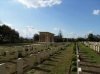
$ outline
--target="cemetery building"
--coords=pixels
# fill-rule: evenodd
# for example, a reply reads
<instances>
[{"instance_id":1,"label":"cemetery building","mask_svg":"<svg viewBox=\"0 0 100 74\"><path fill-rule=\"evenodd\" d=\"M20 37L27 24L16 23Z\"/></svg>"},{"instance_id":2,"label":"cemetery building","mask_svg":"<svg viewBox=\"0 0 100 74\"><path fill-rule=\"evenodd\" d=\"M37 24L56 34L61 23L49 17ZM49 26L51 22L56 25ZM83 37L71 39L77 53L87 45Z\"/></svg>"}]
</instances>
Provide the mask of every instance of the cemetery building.
<instances>
[{"instance_id":1,"label":"cemetery building","mask_svg":"<svg viewBox=\"0 0 100 74\"><path fill-rule=\"evenodd\" d=\"M54 42L54 34L49 32L39 32L40 36L39 34L39 42Z\"/></svg>"}]
</instances>

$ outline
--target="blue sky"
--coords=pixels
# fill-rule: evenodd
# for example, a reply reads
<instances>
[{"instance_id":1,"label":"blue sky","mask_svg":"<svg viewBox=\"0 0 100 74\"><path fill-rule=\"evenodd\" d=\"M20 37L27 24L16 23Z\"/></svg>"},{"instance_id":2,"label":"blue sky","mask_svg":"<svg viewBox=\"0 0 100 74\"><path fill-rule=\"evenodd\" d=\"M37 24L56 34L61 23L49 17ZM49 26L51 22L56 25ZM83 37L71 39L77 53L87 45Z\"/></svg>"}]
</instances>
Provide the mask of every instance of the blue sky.
<instances>
[{"instance_id":1,"label":"blue sky","mask_svg":"<svg viewBox=\"0 0 100 74\"><path fill-rule=\"evenodd\" d=\"M99 28L100 26L100 0L0 0L0 19L1 23L4 23L10 26L15 29L19 32L21 36L26 37L32 37L34 33L38 33L40 31L48 31L53 33L58 34L59 30L62 30L64 37L72 37L83 36L91 32L93 32L95 34L100 34Z\"/></svg>"}]
</instances>

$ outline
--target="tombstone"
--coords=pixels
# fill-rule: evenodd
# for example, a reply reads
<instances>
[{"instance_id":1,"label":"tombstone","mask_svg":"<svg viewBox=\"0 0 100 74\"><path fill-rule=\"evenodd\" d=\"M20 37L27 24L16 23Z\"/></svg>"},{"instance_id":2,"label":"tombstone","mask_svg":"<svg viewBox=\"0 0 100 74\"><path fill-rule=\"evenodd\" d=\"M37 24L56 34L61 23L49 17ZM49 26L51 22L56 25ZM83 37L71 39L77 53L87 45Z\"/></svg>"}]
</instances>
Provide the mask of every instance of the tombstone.
<instances>
[{"instance_id":1,"label":"tombstone","mask_svg":"<svg viewBox=\"0 0 100 74\"><path fill-rule=\"evenodd\" d=\"M18 58L18 51L15 51L15 58Z\"/></svg>"},{"instance_id":2,"label":"tombstone","mask_svg":"<svg viewBox=\"0 0 100 74\"><path fill-rule=\"evenodd\" d=\"M9 51L5 51L4 54L5 56L9 57L10 56Z\"/></svg>"},{"instance_id":3,"label":"tombstone","mask_svg":"<svg viewBox=\"0 0 100 74\"><path fill-rule=\"evenodd\" d=\"M92 49L93 49L91 44L90 47Z\"/></svg>"},{"instance_id":4,"label":"tombstone","mask_svg":"<svg viewBox=\"0 0 100 74\"><path fill-rule=\"evenodd\" d=\"M78 59L78 62L80 62L80 59Z\"/></svg>"},{"instance_id":5,"label":"tombstone","mask_svg":"<svg viewBox=\"0 0 100 74\"><path fill-rule=\"evenodd\" d=\"M80 66L78 69L78 72L82 72L82 68Z\"/></svg>"},{"instance_id":6,"label":"tombstone","mask_svg":"<svg viewBox=\"0 0 100 74\"><path fill-rule=\"evenodd\" d=\"M46 50L48 51L45 51L45 58L47 59L50 55L50 50Z\"/></svg>"},{"instance_id":7,"label":"tombstone","mask_svg":"<svg viewBox=\"0 0 100 74\"><path fill-rule=\"evenodd\" d=\"M94 45L92 45L92 49L94 49Z\"/></svg>"},{"instance_id":8,"label":"tombstone","mask_svg":"<svg viewBox=\"0 0 100 74\"><path fill-rule=\"evenodd\" d=\"M31 45L30 50L30 52L28 53L33 54L33 47Z\"/></svg>"},{"instance_id":9,"label":"tombstone","mask_svg":"<svg viewBox=\"0 0 100 74\"><path fill-rule=\"evenodd\" d=\"M31 54L28 59L28 64L30 67L31 69L33 67L34 63L34 59L35 59L33 54Z\"/></svg>"},{"instance_id":10,"label":"tombstone","mask_svg":"<svg viewBox=\"0 0 100 74\"><path fill-rule=\"evenodd\" d=\"M94 44L93 50L95 51L95 46Z\"/></svg>"},{"instance_id":11,"label":"tombstone","mask_svg":"<svg viewBox=\"0 0 100 74\"><path fill-rule=\"evenodd\" d=\"M40 58L38 54L34 54L34 60L35 58L34 62L34 66L35 65L40 63Z\"/></svg>"},{"instance_id":12,"label":"tombstone","mask_svg":"<svg viewBox=\"0 0 100 74\"><path fill-rule=\"evenodd\" d=\"M24 48L22 51L22 55L24 58L27 54Z\"/></svg>"},{"instance_id":13,"label":"tombstone","mask_svg":"<svg viewBox=\"0 0 100 74\"><path fill-rule=\"evenodd\" d=\"M98 50L98 46L96 44L96 53Z\"/></svg>"},{"instance_id":14,"label":"tombstone","mask_svg":"<svg viewBox=\"0 0 100 74\"><path fill-rule=\"evenodd\" d=\"M3 64L0 64L0 74L2 73L3 74L7 74L6 69L5 63L1 63Z\"/></svg>"},{"instance_id":15,"label":"tombstone","mask_svg":"<svg viewBox=\"0 0 100 74\"><path fill-rule=\"evenodd\" d=\"M23 59L22 58L18 58L17 61L17 74L23 74Z\"/></svg>"},{"instance_id":16,"label":"tombstone","mask_svg":"<svg viewBox=\"0 0 100 74\"><path fill-rule=\"evenodd\" d=\"M10 59L10 55L9 51L5 51L3 55L6 57L7 57L8 61Z\"/></svg>"},{"instance_id":17,"label":"tombstone","mask_svg":"<svg viewBox=\"0 0 100 74\"><path fill-rule=\"evenodd\" d=\"M98 49L97 51L99 54L100 50L100 47L98 45Z\"/></svg>"},{"instance_id":18,"label":"tombstone","mask_svg":"<svg viewBox=\"0 0 100 74\"><path fill-rule=\"evenodd\" d=\"M36 57L38 65L40 62L41 64L41 52L38 52L37 57Z\"/></svg>"}]
</instances>

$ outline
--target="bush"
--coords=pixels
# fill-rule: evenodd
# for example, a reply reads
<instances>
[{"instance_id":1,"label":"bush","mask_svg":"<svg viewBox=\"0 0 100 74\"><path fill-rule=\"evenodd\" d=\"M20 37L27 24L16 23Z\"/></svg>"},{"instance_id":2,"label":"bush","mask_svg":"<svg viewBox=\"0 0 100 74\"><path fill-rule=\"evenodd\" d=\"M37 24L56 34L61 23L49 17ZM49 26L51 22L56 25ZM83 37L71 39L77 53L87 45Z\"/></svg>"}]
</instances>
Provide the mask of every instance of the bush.
<instances>
[{"instance_id":1,"label":"bush","mask_svg":"<svg viewBox=\"0 0 100 74\"><path fill-rule=\"evenodd\" d=\"M72 59L72 61L76 61L77 59L77 57L75 55Z\"/></svg>"},{"instance_id":2,"label":"bush","mask_svg":"<svg viewBox=\"0 0 100 74\"><path fill-rule=\"evenodd\" d=\"M72 71L77 71L77 67L75 66L73 66L72 69Z\"/></svg>"},{"instance_id":3,"label":"bush","mask_svg":"<svg viewBox=\"0 0 100 74\"><path fill-rule=\"evenodd\" d=\"M75 61L73 61L72 64L73 66L77 66L77 62Z\"/></svg>"}]
</instances>

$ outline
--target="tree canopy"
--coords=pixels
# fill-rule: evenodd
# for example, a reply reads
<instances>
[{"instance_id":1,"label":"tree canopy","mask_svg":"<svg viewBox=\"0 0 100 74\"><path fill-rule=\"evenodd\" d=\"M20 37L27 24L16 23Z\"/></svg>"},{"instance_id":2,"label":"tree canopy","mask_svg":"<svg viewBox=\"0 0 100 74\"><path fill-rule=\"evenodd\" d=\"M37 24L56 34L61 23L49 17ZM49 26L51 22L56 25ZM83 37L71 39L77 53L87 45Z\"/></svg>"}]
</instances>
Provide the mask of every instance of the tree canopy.
<instances>
[{"instance_id":1,"label":"tree canopy","mask_svg":"<svg viewBox=\"0 0 100 74\"><path fill-rule=\"evenodd\" d=\"M3 43L17 43L28 42L32 42L32 40L30 39L24 38L19 36L19 33L15 30L8 26L4 24L0 26L0 41L1 45Z\"/></svg>"}]
</instances>

